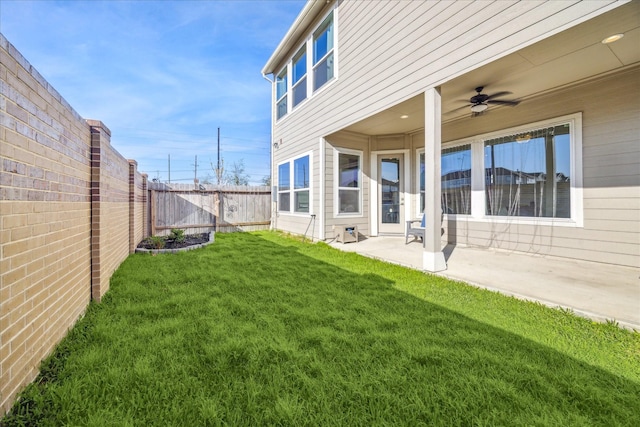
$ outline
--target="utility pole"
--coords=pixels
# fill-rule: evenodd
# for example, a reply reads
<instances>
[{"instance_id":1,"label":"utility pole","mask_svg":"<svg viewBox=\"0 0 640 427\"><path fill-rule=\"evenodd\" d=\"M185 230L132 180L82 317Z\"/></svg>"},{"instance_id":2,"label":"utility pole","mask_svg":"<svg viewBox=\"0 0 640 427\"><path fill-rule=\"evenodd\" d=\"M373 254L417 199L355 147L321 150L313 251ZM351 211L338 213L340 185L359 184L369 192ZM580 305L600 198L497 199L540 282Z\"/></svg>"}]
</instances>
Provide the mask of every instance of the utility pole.
<instances>
[{"instance_id":1,"label":"utility pole","mask_svg":"<svg viewBox=\"0 0 640 427\"><path fill-rule=\"evenodd\" d=\"M217 130L217 169L216 173L217 177L217 184L220 185L221 178L220 167L220 127L218 127Z\"/></svg>"},{"instance_id":2,"label":"utility pole","mask_svg":"<svg viewBox=\"0 0 640 427\"><path fill-rule=\"evenodd\" d=\"M170 154L168 154L168 182L170 185L171 181L171 169Z\"/></svg>"},{"instance_id":3,"label":"utility pole","mask_svg":"<svg viewBox=\"0 0 640 427\"><path fill-rule=\"evenodd\" d=\"M194 173L194 184L196 185L198 184L197 175L197 165L198 167L197 159L197 155L195 156Z\"/></svg>"}]
</instances>

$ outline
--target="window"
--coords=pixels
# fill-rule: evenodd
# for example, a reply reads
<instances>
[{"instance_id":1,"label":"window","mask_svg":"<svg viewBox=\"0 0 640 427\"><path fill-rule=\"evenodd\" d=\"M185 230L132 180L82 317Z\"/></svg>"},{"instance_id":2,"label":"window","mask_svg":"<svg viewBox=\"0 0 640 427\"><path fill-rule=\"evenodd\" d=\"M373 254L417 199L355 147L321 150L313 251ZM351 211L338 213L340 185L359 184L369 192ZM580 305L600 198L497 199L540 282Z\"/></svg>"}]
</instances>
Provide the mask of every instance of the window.
<instances>
[{"instance_id":1,"label":"window","mask_svg":"<svg viewBox=\"0 0 640 427\"><path fill-rule=\"evenodd\" d=\"M357 151L349 150L336 151L335 162L335 182L337 185L336 193L337 203L337 214L361 214L361 190L362 186L361 181L362 153Z\"/></svg>"},{"instance_id":2,"label":"window","mask_svg":"<svg viewBox=\"0 0 640 427\"><path fill-rule=\"evenodd\" d=\"M308 34L302 45L280 73L276 75L274 83L276 87L276 120L281 119L306 99L312 97L314 92L336 77L336 16L337 10L332 10L312 33Z\"/></svg>"},{"instance_id":3,"label":"window","mask_svg":"<svg viewBox=\"0 0 640 427\"><path fill-rule=\"evenodd\" d=\"M311 172L310 168L311 162L311 154L307 154L283 163L278 166L278 211L288 213L292 212L297 213L309 213L311 210L311 191L310 178Z\"/></svg>"},{"instance_id":4,"label":"window","mask_svg":"<svg viewBox=\"0 0 640 427\"><path fill-rule=\"evenodd\" d=\"M294 160L294 212L309 212L309 197L310 193L309 176L309 155Z\"/></svg>"},{"instance_id":5,"label":"window","mask_svg":"<svg viewBox=\"0 0 640 427\"><path fill-rule=\"evenodd\" d=\"M278 166L278 211L283 212L290 212L290 163L285 163Z\"/></svg>"},{"instance_id":6,"label":"window","mask_svg":"<svg viewBox=\"0 0 640 427\"><path fill-rule=\"evenodd\" d=\"M277 75L276 80L276 103L277 117L278 119L282 117L287 114L287 88L288 82L287 75L287 71L286 67L281 73Z\"/></svg>"},{"instance_id":7,"label":"window","mask_svg":"<svg viewBox=\"0 0 640 427\"><path fill-rule=\"evenodd\" d=\"M443 149L441 156L441 199L442 211L447 214L471 214L471 146L469 144L456 147Z\"/></svg>"},{"instance_id":8,"label":"window","mask_svg":"<svg viewBox=\"0 0 640 427\"><path fill-rule=\"evenodd\" d=\"M306 61L306 44L300 50L293 60L292 72L293 98L293 108L307 97Z\"/></svg>"},{"instance_id":9,"label":"window","mask_svg":"<svg viewBox=\"0 0 640 427\"><path fill-rule=\"evenodd\" d=\"M313 55L314 91L318 89L334 77L334 60L333 56L334 40L334 36L333 13L331 13L322 23L314 33L313 38Z\"/></svg>"},{"instance_id":10,"label":"window","mask_svg":"<svg viewBox=\"0 0 640 427\"><path fill-rule=\"evenodd\" d=\"M419 165L418 169L419 173L418 179L419 187L419 195L420 199L418 207L419 207L418 217L424 213L425 205L425 155L424 151L419 153Z\"/></svg>"},{"instance_id":11,"label":"window","mask_svg":"<svg viewBox=\"0 0 640 427\"><path fill-rule=\"evenodd\" d=\"M568 123L546 128L498 137L484 141L486 215L495 216L515 216L557 218L570 218L571 214L570 127Z\"/></svg>"},{"instance_id":12,"label":"window","mask_svg":"<svg viewBox=\"0 0 640 427\"><path fill-rule=\"evenodd\" d=\"M442 208L444 213L470 215L478 219L505 220L512 221L517 217L524 223L540 223L546 221L568 226L583 226L582 178L581 169L582 146L581 139L581 113L576 114L474 137L462 145L456 143L443 147L441 157L441 178ZM420 208L424 210L424 154L419 152Z\"/></svg>"},{"instance_id":13,"label":"window","mask_svg":"<svg viewBox=\"0 0 640 427\"><path fill-rule=\"evenodd\" d=\"M471 144L464 145L451 148L444 148L441 153L441 206L443 213L452 214L471 214ZM420 197L419 204L419 215L424 212L425 204L425 155L423 151L419 153L419 193Z\"/></svg>"}]
</instances>

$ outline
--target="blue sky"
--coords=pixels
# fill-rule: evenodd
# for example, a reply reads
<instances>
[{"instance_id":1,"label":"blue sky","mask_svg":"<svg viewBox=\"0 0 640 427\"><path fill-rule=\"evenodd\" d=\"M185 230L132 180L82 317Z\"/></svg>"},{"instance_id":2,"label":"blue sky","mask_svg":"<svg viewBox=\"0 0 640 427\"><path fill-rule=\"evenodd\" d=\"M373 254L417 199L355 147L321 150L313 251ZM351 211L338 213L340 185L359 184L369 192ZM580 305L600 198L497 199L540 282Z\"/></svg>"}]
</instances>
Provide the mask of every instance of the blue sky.
<instances>
[{"instance_id":1,"label":"blue sky","mask_svg":"<svg viewBox=\"0 0 640 427\"><path fill-rule=\"evenodd\" d=\"M271 86L262 76L260 71L304 5L305 0L229 1L58 1L0 0L0 31L83 118L102 120L112 132L111 143L124 157L137 159L139 170L163 181L168 178L168 156L171 155L171 180L186 183L193 180L195 156L198 155L198 177L214 176L211 166L217 162L217 128L221 127L221 154L227 170L236 162L243 161L251 183L259 184L270 172Z\"/></svg>"}]
</instances>

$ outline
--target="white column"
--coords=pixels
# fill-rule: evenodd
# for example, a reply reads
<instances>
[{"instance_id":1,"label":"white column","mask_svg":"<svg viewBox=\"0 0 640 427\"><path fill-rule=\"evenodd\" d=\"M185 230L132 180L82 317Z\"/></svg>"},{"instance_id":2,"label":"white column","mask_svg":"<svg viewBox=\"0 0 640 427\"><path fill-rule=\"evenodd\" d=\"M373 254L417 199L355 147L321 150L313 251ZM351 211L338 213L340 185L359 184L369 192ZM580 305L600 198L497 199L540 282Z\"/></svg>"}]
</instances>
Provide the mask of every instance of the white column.
<instances>
[{"instance_id":1,"label":"white column","mask_svg":"<svg viewBox=\"0 0 640 427\"><path fill-rule=\"evenodd\" d=\"M430 88L425 91L425 215L426 220L425 245L423 255L423 267L425 271L436 272L446 270L447 266L441 245L441 127L441 97L440 90L436 88Z\"/></svg>"}]
</instances>

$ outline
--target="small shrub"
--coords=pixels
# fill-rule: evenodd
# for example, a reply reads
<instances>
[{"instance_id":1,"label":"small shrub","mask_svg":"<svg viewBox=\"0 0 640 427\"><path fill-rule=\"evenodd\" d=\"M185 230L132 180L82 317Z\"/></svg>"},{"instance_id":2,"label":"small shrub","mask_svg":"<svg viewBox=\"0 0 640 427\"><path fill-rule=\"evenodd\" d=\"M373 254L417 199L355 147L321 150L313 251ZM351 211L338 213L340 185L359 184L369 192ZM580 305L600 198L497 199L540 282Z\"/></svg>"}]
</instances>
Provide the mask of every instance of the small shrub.
<instances>
[{"instance_id":1,"label":"small shrub","mask_svg":"<svg viewBox=\"0 0 640 427\"><path fill-rule=\"evenodd\" d=\"M178 243L180 243L184 242L186 238L184 234L184 230L183 230L176 228L172 229L169 238L173 240Z\"/></svg>"},{"instance_id":2,"label":"small shrub","mask_svg":"<svg viewBox=\"0 0 640 427\"><path fill-rule=\"evenodd\" d=\"M165 240L163 237L159 236L151 236L150 239L152 246L156 249L160 249L164 248L165 244Z\"/></svg>"}]
</instances>

